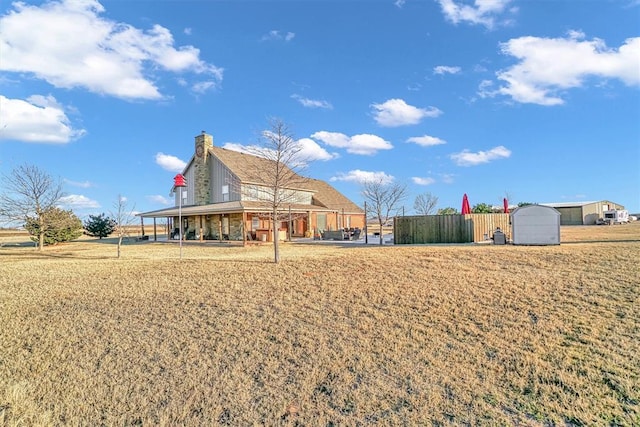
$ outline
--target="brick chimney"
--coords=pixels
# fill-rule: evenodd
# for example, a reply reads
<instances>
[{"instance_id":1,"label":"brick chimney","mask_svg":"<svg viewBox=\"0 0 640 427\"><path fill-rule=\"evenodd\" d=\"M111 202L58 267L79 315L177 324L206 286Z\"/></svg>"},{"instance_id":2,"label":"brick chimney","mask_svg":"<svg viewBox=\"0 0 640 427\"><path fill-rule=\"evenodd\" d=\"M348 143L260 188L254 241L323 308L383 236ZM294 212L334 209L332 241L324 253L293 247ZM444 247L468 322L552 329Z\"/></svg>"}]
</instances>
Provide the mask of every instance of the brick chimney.
<instances>
[{"instance_id":1,"label":"brick chimney","mask_svg":"<svg viewBox=\"0 0 640 427\"><path fill-rule=\"evenodd\" d=\"M194 184L194 203L197 205L202 205L211 203L211 173L208 166L208 160L209 148L213 147L213 137L204 131L195 137Z\"/></svg>"}]
</instances>

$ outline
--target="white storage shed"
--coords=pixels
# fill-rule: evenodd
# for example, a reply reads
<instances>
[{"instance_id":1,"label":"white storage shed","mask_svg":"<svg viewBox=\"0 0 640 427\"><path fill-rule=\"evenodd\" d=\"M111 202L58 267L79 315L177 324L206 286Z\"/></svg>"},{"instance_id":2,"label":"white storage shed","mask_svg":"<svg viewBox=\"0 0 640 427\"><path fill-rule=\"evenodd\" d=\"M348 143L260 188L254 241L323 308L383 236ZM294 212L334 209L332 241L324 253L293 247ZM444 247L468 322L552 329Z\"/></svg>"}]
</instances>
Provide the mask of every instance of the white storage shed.
<instances>
[{"instance_id":1,"label":"white storage shed","mask_svg":"<svg viewBox=\"0 0 640 427\"><path fill-rule=\"evenodd\" d=\"M511 213L512 241L513 245L560 245L560 212L552 207L540 205L526 205L516 209Z\"/></svg>"}]
</instances>

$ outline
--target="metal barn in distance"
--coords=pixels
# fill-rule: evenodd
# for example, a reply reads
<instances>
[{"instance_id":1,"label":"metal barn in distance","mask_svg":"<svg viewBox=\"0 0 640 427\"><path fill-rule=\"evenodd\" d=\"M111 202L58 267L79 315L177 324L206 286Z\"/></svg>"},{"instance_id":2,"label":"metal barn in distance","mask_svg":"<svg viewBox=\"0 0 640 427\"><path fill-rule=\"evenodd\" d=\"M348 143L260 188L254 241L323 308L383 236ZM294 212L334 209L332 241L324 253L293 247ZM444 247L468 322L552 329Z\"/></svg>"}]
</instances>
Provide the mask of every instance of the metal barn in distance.
<instances>
[{"instance_id":1,"label":"metal barn in distance","mask_svg":"<svg viewBox=\"0 0 640 427\"><path fill-rule=\"evenodd\" d=\"M560 221L561 225L595 225L597 220L604 217L604 211L624 209L625 206L606 200L600 201L573 202L553 203L541 203L541 205L555 208L561 214Z\"/></svg>"}]
</instances>

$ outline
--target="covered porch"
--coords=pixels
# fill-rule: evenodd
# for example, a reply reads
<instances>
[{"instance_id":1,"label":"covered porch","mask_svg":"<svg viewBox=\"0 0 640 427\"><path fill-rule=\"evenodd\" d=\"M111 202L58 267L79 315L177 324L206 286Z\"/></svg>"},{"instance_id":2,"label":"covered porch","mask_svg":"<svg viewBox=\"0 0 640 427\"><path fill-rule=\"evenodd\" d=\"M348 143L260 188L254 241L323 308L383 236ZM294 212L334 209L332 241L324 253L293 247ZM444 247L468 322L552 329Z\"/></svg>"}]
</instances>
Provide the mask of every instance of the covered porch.
<instances>
[{"instance_id":1,"label":"covered porch","mask_svg":"<svg viewBox=\"0 0 640 427\"><path fill-rule=\"evenodd\" d=\"M153 240L158 242L158 230L156 218L166 219L166 224L160 232L169 240L216 241L268 242L273 241L273 225L271 208L259 202L244 202L236 201L204 205L175 207L138 214L143 222L143 235L144 233L144 218L153 218ZM341 228L345 215L328 209L316 206L291 204L281 208L277 213L278 239L283 240L305 237L312 237L325 230Z\"/></svg>"}]
</instances>

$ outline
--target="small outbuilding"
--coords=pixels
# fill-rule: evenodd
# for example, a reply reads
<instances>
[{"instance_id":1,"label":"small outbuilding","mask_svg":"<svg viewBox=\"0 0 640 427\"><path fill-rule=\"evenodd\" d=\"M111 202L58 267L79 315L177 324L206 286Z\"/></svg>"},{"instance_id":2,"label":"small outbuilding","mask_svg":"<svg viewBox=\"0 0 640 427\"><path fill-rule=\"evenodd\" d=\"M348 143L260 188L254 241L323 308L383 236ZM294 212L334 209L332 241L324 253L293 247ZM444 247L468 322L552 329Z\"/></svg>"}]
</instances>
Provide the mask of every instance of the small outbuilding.
<instances>
[{"instance_id":1,"label":"small outbuilding","mask_svg":"<svg viewBox=\"0 0 640 427\"><path fill-rule=\"evenodd\" d=\"M513 245L560 245L560 218L561 214L555 208L541 205L526 205L516 209L511 213L512 241Z\"/></svg>"}]
</instances>

